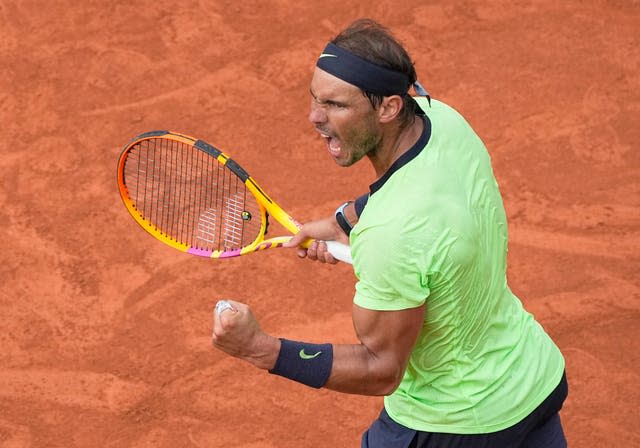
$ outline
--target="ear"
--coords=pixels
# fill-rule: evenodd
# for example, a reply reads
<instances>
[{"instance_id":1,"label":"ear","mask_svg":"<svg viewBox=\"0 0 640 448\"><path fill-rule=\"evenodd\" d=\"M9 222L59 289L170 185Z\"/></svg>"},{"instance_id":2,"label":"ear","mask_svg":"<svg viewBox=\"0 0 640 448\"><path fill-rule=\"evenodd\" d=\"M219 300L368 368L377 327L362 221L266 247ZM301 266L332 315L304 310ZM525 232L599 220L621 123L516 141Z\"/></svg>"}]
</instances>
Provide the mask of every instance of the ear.
<instances>
[{"instance_id":1,"label":"ear","mask_svg":"<svg viewBox=\"0 0 640 448\"><path fill-rule=\"evenodd\" d=\"M382 103L378 109L379 121L382 123L388 123L394 120L398 116L404 105L404 103L401 96L397 95L393 95L388 97L384 97Z\"/></svg>"}]
</instances>

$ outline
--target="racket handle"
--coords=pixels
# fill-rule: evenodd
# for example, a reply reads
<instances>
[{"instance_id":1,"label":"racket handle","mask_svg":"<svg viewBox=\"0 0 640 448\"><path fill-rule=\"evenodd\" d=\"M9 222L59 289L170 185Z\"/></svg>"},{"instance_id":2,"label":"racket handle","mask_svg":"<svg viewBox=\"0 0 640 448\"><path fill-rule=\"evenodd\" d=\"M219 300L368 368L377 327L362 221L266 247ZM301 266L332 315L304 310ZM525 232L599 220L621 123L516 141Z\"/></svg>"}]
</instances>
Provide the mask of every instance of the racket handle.
<instances>
[{"instance_id":1,"label":"racket handle","mask_svg":"<svg viewBox=\"0 0 640 448\"><path fill-rule=\"evenodd\" d=\"M353 264L350 248L348 245L334 241L326 241L327 249L332 256L338 260L346 263Z\"/></svg>"}]
</instances>

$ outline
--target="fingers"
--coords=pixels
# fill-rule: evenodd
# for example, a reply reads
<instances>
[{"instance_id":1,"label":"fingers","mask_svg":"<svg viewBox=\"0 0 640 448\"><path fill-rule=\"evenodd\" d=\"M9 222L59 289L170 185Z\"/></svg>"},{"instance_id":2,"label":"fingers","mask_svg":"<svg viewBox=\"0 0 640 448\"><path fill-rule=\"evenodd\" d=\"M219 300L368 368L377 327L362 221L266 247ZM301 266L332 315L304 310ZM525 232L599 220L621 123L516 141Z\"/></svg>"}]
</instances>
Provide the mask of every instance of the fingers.
<instances>
[{"instance_id":1,"label":"fingers","mask_svg":"<svg viewBox=\"0 0 640 448\"><path fill-rule=\"evenodd\" d=\"M324 240L336 240L342 242L348 242L348 240L337 224L334 217L331 217L309 222L303 225L298 232L286 243L282 246L289 248L296 248L298 257L303 258L307 257L311 260L329 264L336 264L338 261L328 250ZM306 247L310 240L314 240Z\"/></svg>"},{"instance_id":2,"label":"fingers","mask_svg":"<svg viewBox=\"0 0 640 448\"><path fill-rule=\"evenodd\" d=\"M314 241L311 245L307 250L307 257L312 260L330 264L336 264L338 261L331 254L328 250L325 241Z\"/></svg>"},{"instance_id":3,"label":"fingers","mask_svg":"<svg viewBox=\"0 0 640 448\"><path fill-rule=\"evenodd\" d=\"M296 234L287 242L283 244L283 247L288 248L297 248L296 253L299 258L303 258L307 257L307 248L301 247L308 238L305 231L302 230Z\"/></svg>"},{"instance_id":4,"label":"fingers","mask_svg":"<svg viewBox=\"0 0 640 448\"><path fill-rule=\"evenodd\" d=\"M303 248L298 248L297 253L297 254L299 258L303 258L307 257L307 249Z\"/></svg>"},{"instance_id":5,"label":"fingers","mask_svg":"<svg viewBox=\"0 0 640 448\"><path fill-rule=\"evenodd\" d=\"M216 305L213 312L213 330L211 336L211 340L214 347L232 356L255 363L259 361L256 355L259 342L265 338L265 334L261 330L257 321L250 310L249 306L232 300L221 300Z\"/></svg>"},{"instance_id":6,"label":"fingers","mask_svg":"<svg viewBox=\"0 0 640 448\"><path fill-rule=\"evenodd\" d=\"M328 250L325 241L313 241L308 248L298 247L297 252L298 257L303 258L307 257L311 260L315 261L319 261L323 263L334 264L338 262L331 254ZM296 247L290 241L286 247ZM306 238L301 238L302 243Z\"/></svg>"},{"instance_id":7,"label":"fingers","mask_svg":"<svg viewBox=\"0 0 640 448\"><path fill-rule=\"evenodd\" d=\"M298 233L292 236L290 240L282 245L283 247L290 248L294 248L302 245L309 237L307 232L303 226Z\"/></svg>"},{"instance_id":8,"label":"fingers","mask_svg":"<svg viewBox=\"0 0 640 448\"><path fill-rule=\"evenodd\" d=\"M217 337L225 334L233 324L237 321L240 316L239 308L242 305L237 302L230 300L219 300L216 304L213 314L213 332L214 342Z\"/></svg>"},{"instance_id":9,"label":"fingers","mask_svg":"<svg viewBox=\"0 0 640 448\"><path fill-rule=\"evenodd\" d=\"M213 346L229 354L234 355L238 353L240 348L235 341L234 334L237 330L237 322L233 322L232 316L234 317L239 313L230 309L225 309L219 314L214 309L213 318L213 326L211 335L211 339Z\"/></svg>"},{"instance_id":10,"label":"fingers","mask_svg":"<svg viewBox=\"0 0 640 448\"><path fill-rule=\"evenodd\" d=\"M295 247L303 245L308 239L321 240L336 240L345 236L344 234L338 225L333 216L326 218L312 221L305 223L291 239L291 240L283 245L285 247Z\"/></svg>"}]
</instances>

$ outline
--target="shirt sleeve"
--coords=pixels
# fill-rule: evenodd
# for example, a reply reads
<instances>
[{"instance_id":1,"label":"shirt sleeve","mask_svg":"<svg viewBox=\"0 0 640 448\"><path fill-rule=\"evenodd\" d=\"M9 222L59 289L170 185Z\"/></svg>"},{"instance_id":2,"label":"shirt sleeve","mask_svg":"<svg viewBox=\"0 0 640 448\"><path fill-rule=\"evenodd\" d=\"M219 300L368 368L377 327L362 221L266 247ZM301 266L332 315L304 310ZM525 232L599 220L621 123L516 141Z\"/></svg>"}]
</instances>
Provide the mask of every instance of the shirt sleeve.
<instances>
[{"instance_id":1,"label":"shirt sleeve","mask_svg":"<svg viewBox=\"0 0 640 448\"><path fill-rule=\"evenodd\" d=\"M399 310L418 307L424 303L430 292L425 263L424 249L403 235L385 235L383 227L365 229L354 237L352 243L352 252L354 256L354 266L357 280L354 303L361 307L374 310Z\"/></svg>"}]
</instances>

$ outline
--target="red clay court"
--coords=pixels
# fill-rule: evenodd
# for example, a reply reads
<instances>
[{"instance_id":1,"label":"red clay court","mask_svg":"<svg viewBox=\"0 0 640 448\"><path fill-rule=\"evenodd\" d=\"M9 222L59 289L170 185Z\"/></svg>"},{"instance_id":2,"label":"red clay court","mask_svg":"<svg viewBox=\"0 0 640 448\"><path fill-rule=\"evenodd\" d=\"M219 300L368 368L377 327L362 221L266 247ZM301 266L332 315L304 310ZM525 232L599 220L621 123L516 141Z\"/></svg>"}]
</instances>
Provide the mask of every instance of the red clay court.
<instances>
[{"instance_id":1,"label":"red clay court","mask_svg":"<svg viewBox=\"0 0 640 448\"><path fill-rule=\"evenodd\" d=\"M0 115L2 126L0 217L2 232L0 278L0 447L178 446L263 448L358 446L360 435L379 411L383 400L311 389L255 369L210 348L211 312L217 298L233 298L249 303L267 332L297 340L355 342L350 313L355 278L349 265L327 266L298 260L293 251L277 250L213 262L174 251L143 232L122 207L115 180L116 161L123 146L134 136L153 129L169 129L202 138L230 154L292 215L303 221L331 213L340 202L366 191L374 173L364 164L346 171L333 164L308 119L310 77L316 58L328 39L357 17L369 16L390 27L415 59L420 80L433 96L458 108L488 145L509 218L509 280L512 288L560 346L566 358L570 394L561 415L571 447L639 447L640 225L640 33L639 1L494 1L314 2L97 0L48 2L7 0L0 4Z\"/></svg>"}]
</instances>

